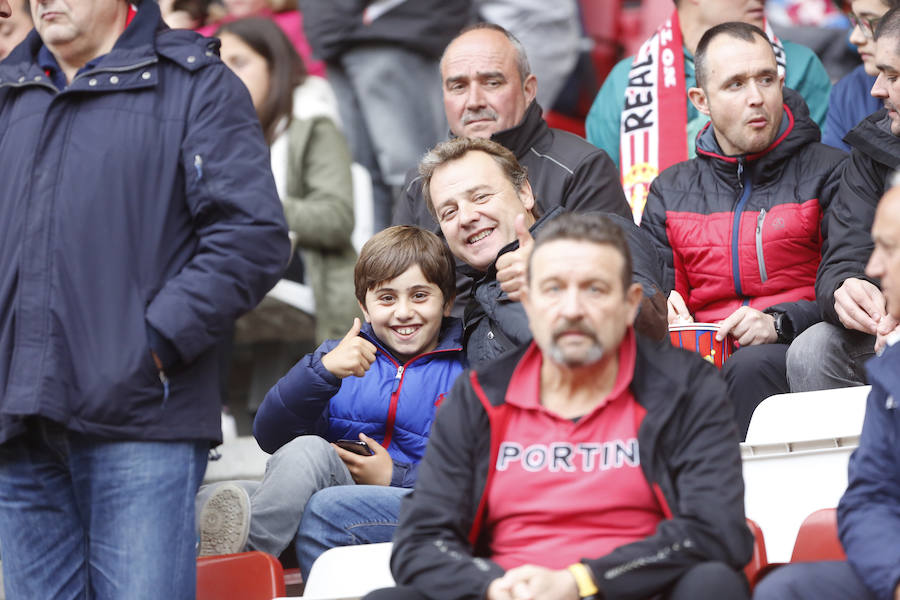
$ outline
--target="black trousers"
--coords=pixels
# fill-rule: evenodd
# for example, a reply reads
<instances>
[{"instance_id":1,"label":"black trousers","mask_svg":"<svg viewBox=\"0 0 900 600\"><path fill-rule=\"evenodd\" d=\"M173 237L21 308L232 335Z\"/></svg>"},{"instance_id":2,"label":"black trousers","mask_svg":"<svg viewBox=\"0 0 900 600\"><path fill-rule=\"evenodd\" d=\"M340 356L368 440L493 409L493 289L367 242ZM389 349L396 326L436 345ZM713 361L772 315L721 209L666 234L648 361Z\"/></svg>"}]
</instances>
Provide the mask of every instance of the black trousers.
<instances>
[{"instance_id":1,"label":"black trousers","mask_svg":"<svg viewBox=\"0 0 900 600\"><path fill-rule=\"evenodd\" d=\"M742 572L737 572L721 562L707 562L698 565L688 571L668 591L647 600L749 600L750 594L746 580ZM431 598L410 587L397 587L377 590L366 595L363 600L456 600L452 598Z\"/></svg>"},{"instance_id":2,"label":"black trousers","mask_svg":"<svg viewBox=\"0 0 900 600\"><path fill-rule=\"evenodd\" d=\"M763 400L772 395L789 392L786 369L786 356L788 345L774 343L740 347L726 362L722 370L722 374L728 385L729 396L733 407L735 420L741 442L745 439L753 411Z\"/></svg>"}]
</instances>

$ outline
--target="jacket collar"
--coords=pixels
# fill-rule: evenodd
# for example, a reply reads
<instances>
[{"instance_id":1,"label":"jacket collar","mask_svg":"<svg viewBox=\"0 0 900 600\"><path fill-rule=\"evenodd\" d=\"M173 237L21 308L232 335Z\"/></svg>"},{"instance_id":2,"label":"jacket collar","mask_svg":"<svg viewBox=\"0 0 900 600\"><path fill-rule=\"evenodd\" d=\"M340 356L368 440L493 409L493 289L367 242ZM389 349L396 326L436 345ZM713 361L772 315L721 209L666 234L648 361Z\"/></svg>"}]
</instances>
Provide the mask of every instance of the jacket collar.
<instances>
[{"instance_id":1,"label":"jacket collar","mask_svg":"<svg viewBox=\"0 0 900 600\"><path fill-rule=\"evenodd\" d=\"M98 59L94 67L74 78L66 91L102 92L128 90L155 86L158 79L157 64L161 55L192 71L218 60L218 40L205 38L194 32L183 30L170 30L162 21L157 3L147 0L139 3L138 10L130 24L118 39L110 52ZM0 65L0 87L9 85L15 87L38 85L55 88L39 65L37 55L43 43L35 29L26 38Z\"/></svg>"},{"instance_id":2,"label":"jacket collar","mask_svg":"<svg viewBox=\"0 0 900 600\"><path fill-rule=\"evenodd\" d=\"M520 122L511 128L499 131L491 135L491 140L500 144L512 152L520 159L529 152L531 148L549 128L543 117L543 111L537 101L533 100L526 110ZM459 137L451 132L449 138Z\"/></svg>"},{"instance_id":3,"label":"jacket collar","mask_svg":"<svg viewBox=\"0 0 900 600\"><path fill-rule=\"evenodd\" d=\"M845 136L845 140L854 150L862 153L873 160L895 170L900 168L900 137L893 135L890 128L891 121L886 109L882 108L864 119Z\"/></svg>"},{"instance_id":4,"label":"jacket collar","mask_svg":"<svg viewBox=\"0 0 900 600\"><path fill-rule=\"evenodd\" d=\"M869 376L869 380L874 384L883 388L888 395L894 395L893 407L900 401L900 369L897 369L897 364L900 363L900 341L895 343L887 345L884 351L881 355L871 359L866 364L866 368Z\"/></svg>"},{"instance_id":5,"label":"jacket collar","mask_svg":"<svg viewBox=\"0 0 900 600\"><path fill-rule=\"evenodd\" d=\"M533 100L526 110L521 121L512 128L496 132L491 136L491 140L497 142L513 152L519 160L524 156L545 132L549 128L543 118L543 112L537 101Z\"/></svg>"},{"instance_id":6,"label":"jacket collar","mask_svg":"<svg viewBox=\"0 0 900 600\"><path fill-rule=\"evenodd\" d=\"M697 160L704 160L710 163L716 171L730 180L733 176L738 165L751 167L756 182L764 182L780 179L780 174L787 159L795 155L810 143L820 141L820 130L811 118L805 102L799 94L788 88L784 88L783 119L777 135L770 145L761 152L736 156L727 156L720 148L710 122L698 133L696 146L697 152Z\"/></svg>"}]
</instances>

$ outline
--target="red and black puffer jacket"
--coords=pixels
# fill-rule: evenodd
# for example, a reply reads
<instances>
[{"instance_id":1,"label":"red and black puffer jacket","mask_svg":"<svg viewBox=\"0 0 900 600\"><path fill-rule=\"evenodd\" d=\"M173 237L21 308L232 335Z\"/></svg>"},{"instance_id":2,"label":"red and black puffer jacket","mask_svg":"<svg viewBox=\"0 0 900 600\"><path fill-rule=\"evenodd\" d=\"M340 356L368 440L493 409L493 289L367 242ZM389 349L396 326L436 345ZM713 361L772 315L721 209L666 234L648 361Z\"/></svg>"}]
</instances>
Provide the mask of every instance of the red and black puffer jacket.
<instances>
[{"instance_id":1,"label":"red and black puffer jacket","mask_svg":"<svg viewBox=\"0 0 900 600\"><path fill-rule=\"evenodd\" d=\"M697 157L665 169L652 184L641 226L650 232L666 262L668 283L683 296L696 321L715 322L725 318L743 304L761 310L777 305L791 316L790 303L815 300L814 284L822 246L821 218L838 187L845 153L819 143L820 133L800 95L785 87L783 120L778 135L768 148L756 154L731 157L723 154L709 124L697 136ZM818 312L810 302L802 302L806 311Z\"/></svg>"}]
</instances>

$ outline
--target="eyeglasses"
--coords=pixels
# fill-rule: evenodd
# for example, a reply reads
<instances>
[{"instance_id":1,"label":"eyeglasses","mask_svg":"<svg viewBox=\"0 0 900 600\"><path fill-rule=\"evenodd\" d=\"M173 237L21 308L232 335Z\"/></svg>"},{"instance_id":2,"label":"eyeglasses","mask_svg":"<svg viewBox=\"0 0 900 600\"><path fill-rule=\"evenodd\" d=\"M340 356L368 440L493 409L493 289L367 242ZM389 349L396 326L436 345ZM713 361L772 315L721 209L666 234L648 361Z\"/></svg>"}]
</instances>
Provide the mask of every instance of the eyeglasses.
<instances>
[{"instance_id":1,"label":"eyeglasses","mask_svg":"<svg viewBox=\"0 0 900 600\"><path fill-rule=\"evenodd\" d=\"M864 19L859 17L852 13L848 13L848 17L853 27L858 27L863 34L868 39L874 39L874 32L882 18L882 17L868 19Z\"/></svg>"}]
</instances>

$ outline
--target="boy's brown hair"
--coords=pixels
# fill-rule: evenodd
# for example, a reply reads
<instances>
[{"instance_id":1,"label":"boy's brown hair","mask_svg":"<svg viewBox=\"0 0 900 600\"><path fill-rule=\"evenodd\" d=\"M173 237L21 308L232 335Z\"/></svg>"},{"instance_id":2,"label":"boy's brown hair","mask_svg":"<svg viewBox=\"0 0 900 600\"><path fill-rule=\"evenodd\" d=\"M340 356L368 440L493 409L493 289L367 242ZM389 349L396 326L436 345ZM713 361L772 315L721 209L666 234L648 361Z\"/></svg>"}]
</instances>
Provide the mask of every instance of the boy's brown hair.
<instances>
[{"instance_id":1,"label":"boy's brown hair","mask_svg":"<svg viewBox=\"0 0 900 600\"><path fill-rule=\"evenodd\" d=\"M445 307L453 303L456 290L454 257L447 246L433 233L418 227L405 225L386 228L369 239L362 248L354 270L355 293L359 302L365 307L366 292L381 283L395 278L414 265L418 265L427 281L438 286L442 293Z\"/></svg>"}]
</instances>

